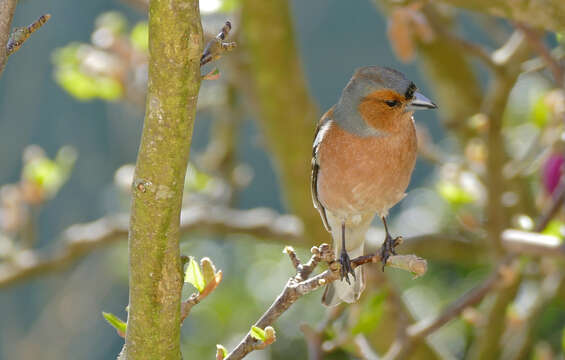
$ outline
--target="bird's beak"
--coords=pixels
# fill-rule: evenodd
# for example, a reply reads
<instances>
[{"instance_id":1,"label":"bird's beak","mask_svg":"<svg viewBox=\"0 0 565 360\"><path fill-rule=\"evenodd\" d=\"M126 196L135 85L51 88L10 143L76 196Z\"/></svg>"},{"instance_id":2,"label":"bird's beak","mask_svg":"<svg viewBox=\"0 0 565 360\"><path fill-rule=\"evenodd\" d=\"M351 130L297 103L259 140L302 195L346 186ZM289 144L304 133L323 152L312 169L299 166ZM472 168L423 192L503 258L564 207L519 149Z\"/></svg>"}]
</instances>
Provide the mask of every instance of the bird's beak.
<instances>
[{"instance_id":1,"label":"bird's beak","mask_svg":"<svg viewBox=\"0 0 565 360\"><path fill-rule=\"evenodd\" d=\"M415 92L413 98L406 108L406 111L424 110L427 109L436 109L437 105L435 104L430 100L419 92Z\"/></svg>"}]
</instances>

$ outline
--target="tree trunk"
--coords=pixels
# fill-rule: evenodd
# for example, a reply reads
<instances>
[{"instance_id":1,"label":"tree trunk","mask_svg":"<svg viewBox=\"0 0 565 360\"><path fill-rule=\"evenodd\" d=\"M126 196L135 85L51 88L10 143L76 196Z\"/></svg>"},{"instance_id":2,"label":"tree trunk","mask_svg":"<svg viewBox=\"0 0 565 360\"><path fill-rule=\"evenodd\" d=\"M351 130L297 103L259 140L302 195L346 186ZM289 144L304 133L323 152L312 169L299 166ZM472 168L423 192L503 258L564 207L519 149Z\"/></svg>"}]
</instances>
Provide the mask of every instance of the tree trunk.
<instances>
[{"instance_id":1,"label":"tree trunk","mask_svg":"<svg viewBox=\"0 0 565 360\"><path fill-rule=\"evenodd\" d=\"M145 119L132 190L132 206L129 239L130 298L126 340L127 359L180 359L180 305L183 280L179 248L179 223L184 181L186 171L201 78L199 60L202 49L202 31L198 0L151 0L149 8L149 76Z\"/></svg>"}]
</instances>

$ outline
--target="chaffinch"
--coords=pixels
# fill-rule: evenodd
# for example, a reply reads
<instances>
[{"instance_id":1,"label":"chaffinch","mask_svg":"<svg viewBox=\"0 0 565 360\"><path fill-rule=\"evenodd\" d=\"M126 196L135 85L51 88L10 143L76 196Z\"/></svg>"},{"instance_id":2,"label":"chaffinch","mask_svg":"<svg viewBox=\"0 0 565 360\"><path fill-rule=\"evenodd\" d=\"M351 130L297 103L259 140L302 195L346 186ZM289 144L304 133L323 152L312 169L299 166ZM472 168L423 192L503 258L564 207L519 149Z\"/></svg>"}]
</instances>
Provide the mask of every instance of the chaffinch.
<instances>
[{"instance_id":1,"label":"chaffinch","mask_svg":"<svg viewBox=\"0 0 565 360\"><path fill-rule=\"evenodd\" d=\"M356 70L337 103L322 116L317 127L313 147L312 170L311 182L313 202L320 214L325 227L332 235L336 255L341 264L341 279L327 285L321 302L328 306L336 305L343 301L350 303L357 300L364 288L362 267L352 269L349 259L363 255L365 236L369 226L377 213L382 219L387 234L381 250L383 266L394 251L395 243L388 230L386 219L389 209L403 198L415 164L417 153L417 143L413 115L413 110L432 109L438 107L419 92L414 84L398 71L386 67L368 66ZM354 279L352 283L349 278L350 273Z\"/></svg>"}]
</instances>

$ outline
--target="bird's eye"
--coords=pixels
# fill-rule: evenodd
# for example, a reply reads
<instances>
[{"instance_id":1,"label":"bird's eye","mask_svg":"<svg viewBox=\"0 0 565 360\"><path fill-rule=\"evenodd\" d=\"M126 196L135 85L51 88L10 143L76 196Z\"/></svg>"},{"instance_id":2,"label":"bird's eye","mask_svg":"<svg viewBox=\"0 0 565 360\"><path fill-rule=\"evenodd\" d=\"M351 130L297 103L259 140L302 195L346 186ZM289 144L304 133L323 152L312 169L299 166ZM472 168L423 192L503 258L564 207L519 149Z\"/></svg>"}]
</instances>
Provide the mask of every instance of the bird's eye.
<instances>
[{"instance_id":1,"label":"bird's eye","mask_svg":"<svg viewBox=\"0 0 565 360\"><path fill-rule=\"evenodd\" d=\"M397 100L385 100L385 102L388 106L392 108L393 107L395 107L399 105L399 101Z\"/></svg>"}]
</instances>

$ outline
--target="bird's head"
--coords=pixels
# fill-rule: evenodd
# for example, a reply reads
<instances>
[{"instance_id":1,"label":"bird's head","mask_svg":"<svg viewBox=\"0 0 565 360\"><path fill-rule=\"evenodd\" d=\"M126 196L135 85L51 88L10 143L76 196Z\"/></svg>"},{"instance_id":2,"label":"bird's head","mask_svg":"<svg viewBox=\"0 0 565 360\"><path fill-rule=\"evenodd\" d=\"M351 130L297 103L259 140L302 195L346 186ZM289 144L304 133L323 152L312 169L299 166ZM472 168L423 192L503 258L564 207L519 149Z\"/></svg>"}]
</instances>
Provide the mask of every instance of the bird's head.
<instances>
[{"instance_id":1,"label":"bird's head","mask_svg":"<svg viewBox=\"0 0 565 360\"><path fill-rule=\"evenodd\" d=\"M417 91L417 87L401 73L390 68L375 66L368 66L357 69L342 93L341 97L334 111L334 117L338 124L347 130L361 136L377 135L395 127L400 120L410 118L413 111L423 109L433 109L438 107L426 97Z\"/></svg>"}]
</instances>

